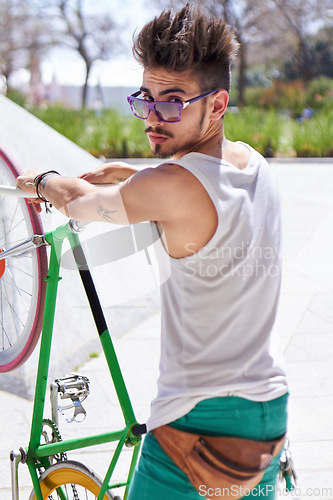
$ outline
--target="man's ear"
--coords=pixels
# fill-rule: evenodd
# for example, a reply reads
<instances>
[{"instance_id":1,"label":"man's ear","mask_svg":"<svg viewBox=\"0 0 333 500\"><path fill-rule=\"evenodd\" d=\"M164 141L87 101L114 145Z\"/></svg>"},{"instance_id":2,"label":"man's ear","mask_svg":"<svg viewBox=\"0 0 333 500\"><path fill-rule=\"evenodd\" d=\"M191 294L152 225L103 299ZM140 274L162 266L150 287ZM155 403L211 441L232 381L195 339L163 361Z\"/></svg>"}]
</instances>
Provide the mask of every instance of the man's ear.
<instances>
[{"instance_id":1,"label":"man's ear","mask_svg":"<svg viewBox=\"0 0 333 500\"><path fill-rule=\"evenodd\" d=\"M227 91L223 89L222 89L217 92L217 93L213 95L214 99L213 104L213 110L212 108L210 119L216 121L221 119L224 114L228 104L229 99L229 95Z\"/></svg>"}]
</instances>

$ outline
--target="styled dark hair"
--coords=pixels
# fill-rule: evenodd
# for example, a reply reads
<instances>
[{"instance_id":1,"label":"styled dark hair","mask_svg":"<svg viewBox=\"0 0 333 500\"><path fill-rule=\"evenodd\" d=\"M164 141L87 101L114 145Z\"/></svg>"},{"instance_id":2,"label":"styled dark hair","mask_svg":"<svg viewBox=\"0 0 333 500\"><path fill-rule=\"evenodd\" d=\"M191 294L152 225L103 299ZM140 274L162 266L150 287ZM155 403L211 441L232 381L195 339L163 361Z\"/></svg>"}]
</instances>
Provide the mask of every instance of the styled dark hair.
<instances>
[{"instance_id":1,"label":"styled dark hair","mask_svg":"<svg viewBox=\"0 0 333 500\"><path fill-rule=\"evenodd\" d=\"M230 66L239 48L233 30L223 19L209 16L188 4L175 14L172 10L164 10L159 17L155 17L151 22L147 23L133 41L133 54L137 61L147 68L162 67L174 71L183 71L192 69L198 76L202 92L218 89L230 90Z\"/></svg>"}]
</instances>

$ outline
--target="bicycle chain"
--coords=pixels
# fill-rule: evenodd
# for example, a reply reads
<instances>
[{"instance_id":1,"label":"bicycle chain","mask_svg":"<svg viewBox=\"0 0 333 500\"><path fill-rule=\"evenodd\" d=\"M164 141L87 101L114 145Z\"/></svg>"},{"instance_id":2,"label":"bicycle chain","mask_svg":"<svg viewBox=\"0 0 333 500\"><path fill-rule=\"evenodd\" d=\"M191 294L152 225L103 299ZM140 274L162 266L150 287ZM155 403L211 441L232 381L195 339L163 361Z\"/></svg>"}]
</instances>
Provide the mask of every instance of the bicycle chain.
<instances>
[{"instance_id":1,"label":"bicycle chain","mask_svg":"<svg viewBox=\"0 0 333 500\"><path fill-rule=\"evenodd\" d=\"M57 442L62 441L62 438L59 430L52 420L48 419L43 419L42 424L42 436L43 434L43 425L45 424L49 426L51 428L52 432L52 442ZM58 457L56 455L52 455L57 462L64 461L68 460L66 452L63 452L59 454L60 458L56 458ZM79 500L79 498L77 490L75 485L71 484L72 489L73 493L73 500ZM53 500L52 494L49 498L51 500Z\"/></svg>"},{"instance_id":2,"label":"bicycle chain","mask_svg":"<svg viewBox=\"0 0 333 500\"><path fill-rule=\"evenodd\" d=\"M79 497L77 490L74 484L71 484L72 489L73 493L73 500L80 500Z\"/></svg>"},{"instance_id":3,"label":"bicycle chain","mask_svg":"<svg viewBox=\"0 0 333 500\"><path fill-rule=\"evenodd\" d=\"M48 419L43 419L42 424L42 436L43 434L43 425L45 424L47 425L51 428L52 432L52 441L50 442L58 442L62 441L62 438L60 432L58 428L52 420ZM60 459L59 457L58 459L56 455L51 456L58 462L62 461L67 460L67 453L63 452L61 453L60 454Z\"/></svg>"}]
</instances>

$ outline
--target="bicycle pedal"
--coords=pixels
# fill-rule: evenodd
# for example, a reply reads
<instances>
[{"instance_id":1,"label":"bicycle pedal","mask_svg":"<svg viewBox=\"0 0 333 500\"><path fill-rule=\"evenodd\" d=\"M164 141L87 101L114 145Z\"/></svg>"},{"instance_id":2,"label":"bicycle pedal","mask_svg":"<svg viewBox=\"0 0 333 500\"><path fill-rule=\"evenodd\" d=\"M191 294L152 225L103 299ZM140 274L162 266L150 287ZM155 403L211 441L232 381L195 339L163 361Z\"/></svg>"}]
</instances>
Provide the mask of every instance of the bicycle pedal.
<instances>
[{"instance_id":1,"label":"bicycle pedal","mask_svg":"<svg viewBox=\"0 0 333 500\"><path fill-rule=\"evenodd\" d=\"M90 382L87 377L73 373L69 375L55 380L55 383L58 389L58 393L61 401L65 401L65 404L57 406L59 410L64 416L64 411L69 409L74 408L74 414L70 420L65 417L67 422L70 423L74 421L81 422L86 418L86 412L82 405L82 403L88 396L90 392L89 387Z\"/></svg>"},{"instance_id":2,"label":"bicycle pedal","mask_svg":"<svg viewBox=\"0 0 333 500\"><path fill-rule=\"evenodd\" d=\"M81 403L79 399L80 398L72 398L72 399L74 406L74 413L71 420L66 420L70 423L73 421L81 423L85 418L86 416L86 412Z\"/></svg>"},{"instance_id":3,"label":"bicycle pedal","mask_svg":"<svg viewBox=\"0 0 333 500\"><path fill-rule=\"evenodd\" d=\"M88 378L82 375L73 373L64 377L58 378L55 381L58 387L58 391L62 399L71 398L72 395L77 396L83 396L87 397L89 394L89 384L90 382Z\"/></svg>"}]
</instances>

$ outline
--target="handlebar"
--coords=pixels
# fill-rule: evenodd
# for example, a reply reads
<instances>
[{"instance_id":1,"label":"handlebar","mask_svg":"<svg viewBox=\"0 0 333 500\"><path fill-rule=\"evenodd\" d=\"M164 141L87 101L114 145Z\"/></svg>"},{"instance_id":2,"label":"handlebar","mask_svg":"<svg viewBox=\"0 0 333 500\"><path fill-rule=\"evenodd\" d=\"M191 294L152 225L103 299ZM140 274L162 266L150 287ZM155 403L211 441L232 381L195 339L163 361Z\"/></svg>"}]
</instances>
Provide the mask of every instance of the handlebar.
<instances>
[{"instance_id":1,"label":"handlebar","mask_svg":"<svg viewBox=\"0 0 333 500\"><path fill-rule=\"evenodd\" d=\"M36 193L29 193L20 189L20 188L14 186L10 186L0 185L0 195L5 196L11 196L21 198L36 198L38 197ZM113 184L94 184L94 187L100 188L104 188L114 186Z\"/></svg>"},{"instance_id":2,"label":"handlebar","mask_svg":"<svg viewBox=\"0 0 333 500\"><path fill-rule=\"evenodd\" d=\"M5 186L1 185L0 188L0 195L6 196L10 196L22 198L36 198L38 197L36 193L28 193L15 186Z\"/></svg>"}]
</instances>

